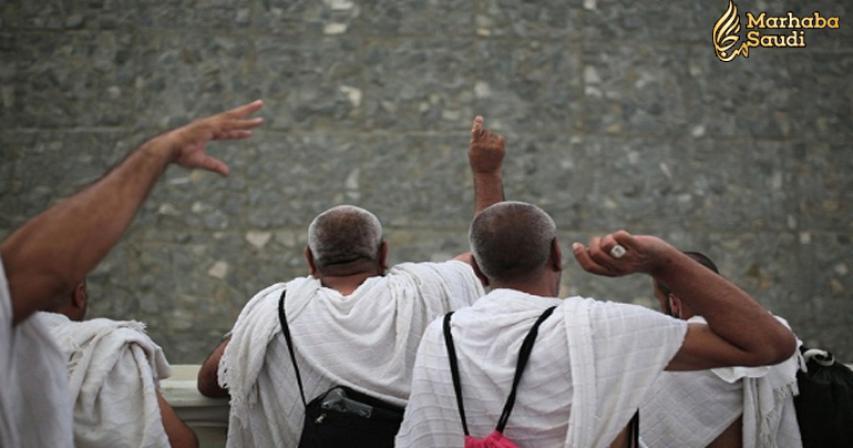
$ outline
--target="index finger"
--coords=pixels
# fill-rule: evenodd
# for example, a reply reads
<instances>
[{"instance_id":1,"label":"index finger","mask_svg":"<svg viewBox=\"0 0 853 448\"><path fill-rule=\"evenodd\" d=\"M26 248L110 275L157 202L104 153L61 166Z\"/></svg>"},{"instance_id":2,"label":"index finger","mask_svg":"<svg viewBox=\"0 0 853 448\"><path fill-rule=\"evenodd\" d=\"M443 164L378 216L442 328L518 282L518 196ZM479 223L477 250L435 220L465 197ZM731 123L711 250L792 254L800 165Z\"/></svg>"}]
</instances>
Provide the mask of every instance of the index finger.
<instances>
[{"instance_id":1,"label":"index finger","mask_svg":"<svg viewBox=\"0 0 853 448\"><path fill-rule=\"evenodd\" d=\"M471 130L473 138L477 138L481 136L484 132L483 126L484 120L482 116L479 115L474 118L472 126L472 130Z\"/></svg>"},{"instance_id":2,"label":"index finger","mask_svg":"<svg viewBox=\"0 0 853 448\"><path fill-rule=\"evenodd\" d=\"M259 110L263 107L263 101L259 99L250 103L243 105L237 107L226 112L226 113L235 117L241 118L251 114Z\"/></svg>"}]
</instances>

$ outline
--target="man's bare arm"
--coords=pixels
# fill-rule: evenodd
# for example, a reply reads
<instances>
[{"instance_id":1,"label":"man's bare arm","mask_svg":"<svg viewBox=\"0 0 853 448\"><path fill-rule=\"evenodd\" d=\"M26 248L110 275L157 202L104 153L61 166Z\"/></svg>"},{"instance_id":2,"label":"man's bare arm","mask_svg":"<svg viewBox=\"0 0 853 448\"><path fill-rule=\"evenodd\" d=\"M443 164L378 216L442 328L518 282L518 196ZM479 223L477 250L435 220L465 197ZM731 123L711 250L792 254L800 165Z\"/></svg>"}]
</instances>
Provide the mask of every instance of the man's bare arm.
<instances>
[{"instance_id":1,"label":"man's bare arm","mask_svg":"<svg viewBox=\"0 0 853 448\"><path fill-rule=\"evenodd\" d=\"M588 247L576 242L572 248L576 259L585 270L599 275L618 276L639 272L647 273L668 287L708 321L708 325L690 324L682 346L668 366L666 370L695 370L726 366L750 366L774 364L785 360L794 353L796 341L791 332L745 292L727 280L704 267L662 240L648 236L633 236L623 230L600 238L593 238ZM623 255L616 257L611 251L618 245L625 249Z\"/></svg>"},{"instance_id":2,"label":"man's bare arm","mask_svg":"<svg viewBox=\"0 0 853 448\"><path fill-rule=\"evenodd\" d=\"M472 124L471 137L468 153L469 164L473 177L474 199L474 212L475 216L487 207L504 200L501 169L503 159L505 155L505 140L501 135L495 134L484 128L484 121L482 116L476 116ZM472 254L467 252L457 255L454 259L468 264L472 264Z\"/></svg>"},{"instance_id":3,"label":"man's bare arm","mask_svg":"<svg viewBox=\"0 0 853 448\"><path fill-rule=\"evenodd\" d=\"M182 421L177 415L174 410L158 390L156 393L163 426L168 438L171 448L196 448L199 446L197 437L193 430Z\"/></svg>"},{"instance_id":4,"label":"man's bare arm","mask_svg":"<svg viewBox=\"0 0 853 448\"><path fill-rule=\"evenodd\" d=\"M193 122L185 126L154 138L132 152L126 159L91 186L54 206L27 222L0 244L0 251L9 285L13 310L13 324L21 322L34 312L49 307L52 301L68 292L86 276L118 241L154 184L171 162L190 168L200 168L228 175L227 164L208 155L205 150L208 141L226 139L242 139L251 136L251 130L262 123L262 118L248 118L263 106L257 101L229 111Z\"/></svg>"},{"instance_id":5,"label":"man's bare arm","mask_svg":"<svg viewBox=\"0 0 853 448\"><path fill-rule=\"evenodd\" d=\"M227 389L222 388L219 384L218 377L218 369L220 361L230 339L229 337L221 342L211 353L202 365L198 373L197 382L197 388L201 394L209 397L218 398L229 397L229 393Z\"/></svg>"},{"instance_id":6,"label":"man's bare arm","mask_svg":"<svg viewBox=\"0 0 853 448\"><path fill-rule=\"evenodd\" d=\"M501 168L505 153L505 140L503 136L494 133L484 128L484 119L480 116L476 116L472 126L472 136L469 146L468 157L473 176L473 181L475 205L475 215L490 206L504 200Z\"/></svg>"}]
</instances>

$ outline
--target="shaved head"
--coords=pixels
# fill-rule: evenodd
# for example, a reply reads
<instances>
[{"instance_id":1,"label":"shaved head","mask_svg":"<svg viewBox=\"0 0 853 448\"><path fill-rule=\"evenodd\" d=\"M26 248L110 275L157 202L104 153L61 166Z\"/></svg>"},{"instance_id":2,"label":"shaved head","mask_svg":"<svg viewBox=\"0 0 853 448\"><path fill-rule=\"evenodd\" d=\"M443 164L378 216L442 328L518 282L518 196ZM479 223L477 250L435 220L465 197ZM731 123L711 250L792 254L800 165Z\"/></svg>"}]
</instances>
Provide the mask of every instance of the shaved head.
<instances>
[{"instance_id":1,"label":"shaved head","mask_svg":"<svg viewBox=\"0 0 853 448\"><path fill-rule=\"evenodd\" d=\"M475 217L470 227L469 240L473 254L481 272L492 281L505 281L523 278L532 274L546 265L550 257L552 244L556 237L556 226L552 218L540 208L528 203L507 201L495 204L485 209Z\"/></svg>"},{"instance_id":2,"label":"shaved head","mask_svg":"<svg viewBox=\"0 0 853 448\"><path fill-rule=\"evenodd\" d=\"M309 226L308 233L308 245L317 267L321 268L333 265L344 264L360 260L377 261L379 254L379 249L382 242L382 227L378 218L367 210L351 205L340 205L325 211L316 217Z\"/></svg>"}]
</instances>

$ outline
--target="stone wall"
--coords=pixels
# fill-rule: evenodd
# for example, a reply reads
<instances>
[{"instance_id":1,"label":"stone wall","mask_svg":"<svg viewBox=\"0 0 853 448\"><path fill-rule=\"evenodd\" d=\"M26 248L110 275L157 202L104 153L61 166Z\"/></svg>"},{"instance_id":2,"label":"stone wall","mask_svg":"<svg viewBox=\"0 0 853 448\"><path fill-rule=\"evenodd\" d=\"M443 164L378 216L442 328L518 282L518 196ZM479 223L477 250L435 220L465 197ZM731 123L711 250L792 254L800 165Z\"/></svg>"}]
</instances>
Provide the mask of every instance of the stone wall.
<instances>
[{"instance_id":1,"label":"stone wall","mask_svg":"<svg viewBox=\"0 0 853 448\"><path fill-rule=\"evenodd\" d=\"M721 1L552 0L540 2L499 0L453 1L99 0L0 1L0 236L52 203L92 181L149 135L254 98L265 98L267 125L249 142L216 145L212 150L233 166L230 178L171 168L151 196L122 242L90 277L91 315L143 321L174 363L200 362L233 322L241 308L257 289L305 273L302 257L307 223L319 212L337 203L356 203L375 211L385 223L394 261L444 260L464 250L473 197L465 157L470 119L478 113L509 139L505 178L507 198L536 202L556 217L564 244L617 228L658 234L682 247L708 252L728 276L789 322L806 342L835 349L845 360L853 359L853 139L853 27L853 8L843 0L811 2L741 0L740 9L841 15L841 30L808 32L806 50L755 49L748 58L724 64L715 58L710 41L711 27L727 5ZM612 280L585 275L568 259L564 292L653 305L649 281L641 277Z\"/></svg>"}]
</instances>

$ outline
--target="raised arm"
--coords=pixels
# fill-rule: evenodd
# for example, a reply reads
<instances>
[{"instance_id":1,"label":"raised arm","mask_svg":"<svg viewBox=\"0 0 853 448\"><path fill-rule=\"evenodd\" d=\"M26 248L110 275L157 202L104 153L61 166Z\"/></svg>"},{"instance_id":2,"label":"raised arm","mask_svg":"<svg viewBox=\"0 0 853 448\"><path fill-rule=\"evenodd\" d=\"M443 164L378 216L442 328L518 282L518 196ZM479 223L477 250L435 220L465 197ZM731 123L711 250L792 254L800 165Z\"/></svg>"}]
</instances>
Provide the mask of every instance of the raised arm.
<instances>
[{"instance_id":1,"label":"raised arm","mask_svg":"<svg viewBox=\"0 0 853 448\"><path fill-rule=\"evenodd\" d=\"M189 168L199 168L227 175L229 166L207 154L205 148L209 140L242 139L251 137L251 129L262 124L262 118L248 118L263 106L260 100L229 111L196 121L150 140L129 154L127 158L92 185L52 207L29 221L3 241L0 250L9 285L13 310L13 323L17 324L36 311L49 307L56 298L70 291L104 257L120 238L154 184L171 162Z\"/></svg>"},{"instance_id":2,"label":"raised arm","mask_svg":"<svg viewBox=\"0 0 853 448\"><path fill-rule=\"evenodd\" d=\"M490 206L504 200L504 195L501 170L503 159L505 155L505 140L503 136L494 133L484 128L484 121L482 116L476 116L472 128L472 136L469 146L468 157L473 176L475 215Z\"/></svg>"},{"instance_id":3,"label":"raised arm","mask_svg":"<svg viewBox=\"0 0 853 448\"><path fill-rule=\"evenodd\" d=\"M729 281L704 267L664 241L652 236L633 236L623 230L600 238L593 238L588 247L576 242L572 247L573 253L581 266L589 272L606 276L618 276L640 272L648 274L667 286L707 320L708 325L690 324L682 346L668 366L666 370L695 370L728 366L751 366L776 364L790 357L795 352L796 342L794 335L748 294ZM618 245L624 250L614 249Z\"/></svg>"},{"instance_id":4,"label":"raised arm","mask_svg":"<svg viewBox=\"0 0 853 448\"><path fill-rule=\"evenodd\" d=\"M482 116L476 116L473 122L468 153L469 165L472 171L474 194L474 212L475 216L483 210L494 204L504 200L501 169L503 159L505 155L505 140L503 136L494 133L484 128L484 121ZM471 265L472 257L470 252L465 252L453 258ZM486 278L481 278L482 284L487 284Z\"/></svg>"}]
</instances>

